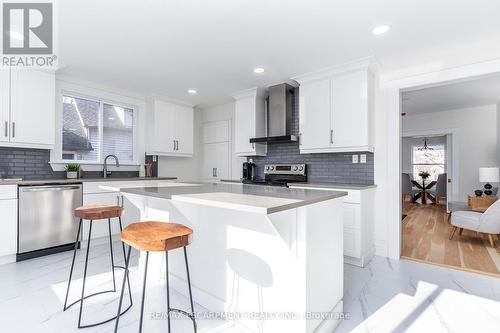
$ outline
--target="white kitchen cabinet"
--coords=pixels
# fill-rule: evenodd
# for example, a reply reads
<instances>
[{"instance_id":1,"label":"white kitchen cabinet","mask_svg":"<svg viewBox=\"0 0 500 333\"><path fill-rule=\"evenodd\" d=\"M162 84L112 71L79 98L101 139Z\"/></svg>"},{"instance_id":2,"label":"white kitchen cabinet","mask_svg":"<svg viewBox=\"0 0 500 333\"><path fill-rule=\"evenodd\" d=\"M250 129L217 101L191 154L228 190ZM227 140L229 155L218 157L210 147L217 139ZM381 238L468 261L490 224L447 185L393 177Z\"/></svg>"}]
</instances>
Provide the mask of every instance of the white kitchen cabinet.
<instances>
[{"instance_id":1,"label":"white kitchen cabinet","mask_svg":"<svg viewBox=\"0 0 500 333\"><path fill-rule=\"evenodd\" d=\"M55 143L55 74L49 72L34 70L9 70L3 69L1 72L0 83L1 87L0 138L0 146L52 149Z\"/></svg>"},{"instance_id":2,"label":"white kitchen cabinet","mask_svg":"<svg viewBox=\"0 0 500 333\"><path fill-rule=\"evenodd\" d=\"M352 63L346 66L295 78L300 83L299 92L299 113L300 153L328 153L343 152L374 151L373 138L374 87L373 60L366 59L356 63Z\"/></svg>"},{"instance_id":3,"label":"white kitchen cabinet","mask_svg":"<svg viewBox=\"0 0 500 333\"><path fill-rule=\"evenodd\" d=\"M203 126L203 143L214 143L231 141L230 134L230 121L226 120L221 121L206 122Z\"/></svg>"},{"instance_id":4,"label":"white kitchen cabinet","mask_svg":"<svg viewBox=\"0 0 500 333\"><path fill-rule=\"evenodd\" d=\"M194 113L193 108L166 102L154 99L150 102L147 117L147 135L148 141L147 152L148 154L168 156L178 156L189 157L193 155L194 135Z\"/></svg>"},{"instance_id":5,"label":"white kitchen cabinet","mask_svg":"<svg viewBox=\"0 0 500 333\"><path fill-rule=\"evenodd\" d=\"M224 179L230 179L229 171L230 157L230 147L229 142L219 142L217 143L204 143L204 148L203 178L211 180Z\"/></svg>"},{"instance_id":6,"label":"white kitchen cabinet","mask_svg":"<svg viewBox=\"0 0 500 333\"><path fill-rule=\"evenodd\" d=\"M265 98L264 92L259 89L255 88L232 94L235 101L235 143L234 141L236 155L241 156L265 156L267 152L267 144L260 144L250 143L250 138L262 137L266 136Z\"/></svg>"},{"instance_id":7,"label":"white kitchen cabinet","mask_svg":"<svg viewBox=\"0 0 500 333\"><path fill-rule=\"evenodd\" d=\"M290 186L290 188L303 188L320 190L339 191L347 192L349 194L344 197L343 212L344 256L344 261L350 264L362 267L366 266L374 255L375 250L374 243L373 226L374 198L375 188L371 187L357 190L353 189L337 188L339 189L319 187L318 188L304 187L299 184Z\"/></svg>"},{"instance_id":8,"label":"white kitchen cabinet","mask_svg":"<svg viewBox=\"0 0 500 333\"><path fill-rule=\"evenodd\" d=\"M0 211L2 226L2 231L0 234L0 263L14 262L17 251L17 215L18 211L17 202L17 185L0 185Z\"/></svg>"},{"instance_id":9,"label":"white kitchen cabinet","mask_svg":"<svg viewBox=\"0 0 500 333\"><path fill-rule=\"evenodd\" d=\"M299 142L301 150L327 149L330 147L330 97L331 91L330 80L320 80L300 87L299 94L300 94L299 101L299 123L300 131Z\"/></svg>"},{"instance_id":10,"label":"white kitchen cabinet","mask_svg":"<svg viewBox=\"0 0 500 333\"><path fill-rule=\"evenodd\" d=\"M9 134L10 120L10 71L5 68L0 68L0 142L9 142L10 140Z\"/></svg>"}]
</instances>

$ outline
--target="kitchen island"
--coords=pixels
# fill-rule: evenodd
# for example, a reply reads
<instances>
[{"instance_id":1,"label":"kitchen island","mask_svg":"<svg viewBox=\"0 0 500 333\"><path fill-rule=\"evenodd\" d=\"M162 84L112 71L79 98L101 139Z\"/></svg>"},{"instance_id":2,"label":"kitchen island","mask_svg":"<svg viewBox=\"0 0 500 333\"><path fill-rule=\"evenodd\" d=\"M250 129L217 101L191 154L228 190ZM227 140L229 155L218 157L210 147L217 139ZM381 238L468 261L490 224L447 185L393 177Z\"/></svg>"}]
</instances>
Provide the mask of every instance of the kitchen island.
<instances>
[{"instance_id":1,"label":"kitchen island","mask_svg":"<svg viewBox=\"0 0 500 333\"><path fill-rule=\"evenodd\" d=\"M347 193L338 191L321 191L280 187L216 183L212 184L188 184L176 183L175 186L128 188L119 189L125 197L141 210L141 221L167 221L184 224L194 230L193 242L188 248L188 252L194 301L215 314L244 327L251 332L287 332L294 333L331 332L338 325L343 307L343 231L342 198ZM171 287L187 296L186 276L182 250L169 253ZM164 253L150 253L148 270L148 283L165 283Z\"/></svg>"}]
</instances>

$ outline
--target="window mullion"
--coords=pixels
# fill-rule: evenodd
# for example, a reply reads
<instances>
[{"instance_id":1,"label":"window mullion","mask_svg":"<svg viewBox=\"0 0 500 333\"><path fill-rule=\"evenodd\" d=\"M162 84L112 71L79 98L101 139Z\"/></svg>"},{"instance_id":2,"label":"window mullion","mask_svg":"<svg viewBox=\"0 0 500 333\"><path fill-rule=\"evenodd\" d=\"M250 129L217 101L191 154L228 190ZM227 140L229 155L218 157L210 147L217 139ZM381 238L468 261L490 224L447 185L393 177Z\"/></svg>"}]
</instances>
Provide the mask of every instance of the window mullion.
<instances>
[{"instance_id":1,"label":"window mullion","mask_svg":"<svg viewBox=\"0 0 500 333\"><path fill-rule=\"evenodd\" d=\"M100 100L99 103L100 103L99 110L99 163L104 163L104 158L103 154L104 148L103 143L104 145L103 132L103 106L104 104L102 100Z\"/></svg>"}]
</instances>

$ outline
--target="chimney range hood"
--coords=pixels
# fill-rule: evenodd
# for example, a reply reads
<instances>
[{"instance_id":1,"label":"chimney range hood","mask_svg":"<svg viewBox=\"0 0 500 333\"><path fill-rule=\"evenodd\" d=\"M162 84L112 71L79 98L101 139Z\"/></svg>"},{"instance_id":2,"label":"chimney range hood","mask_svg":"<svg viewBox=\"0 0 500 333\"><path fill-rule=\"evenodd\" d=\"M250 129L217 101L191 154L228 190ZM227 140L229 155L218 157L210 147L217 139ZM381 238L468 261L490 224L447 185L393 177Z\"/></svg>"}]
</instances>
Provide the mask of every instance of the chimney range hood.
<instances>
[{"instance_id":1,"label":"chimney range hood","mask_svg":"<svg viewBox=\"0 0 500 333\"><path fill-rule=\"evenodd\" d=\"M272 86L268 88L269 96L267 102L267 136L265 137L254 138L250 139L250 143L266 143L270 144L275 143L283 143L296 142L298 138L294 135L291 135L291 127L293 119L293 101L295 88L288 84L284 83L278 85Z\"/></svg>"}]
</instances>

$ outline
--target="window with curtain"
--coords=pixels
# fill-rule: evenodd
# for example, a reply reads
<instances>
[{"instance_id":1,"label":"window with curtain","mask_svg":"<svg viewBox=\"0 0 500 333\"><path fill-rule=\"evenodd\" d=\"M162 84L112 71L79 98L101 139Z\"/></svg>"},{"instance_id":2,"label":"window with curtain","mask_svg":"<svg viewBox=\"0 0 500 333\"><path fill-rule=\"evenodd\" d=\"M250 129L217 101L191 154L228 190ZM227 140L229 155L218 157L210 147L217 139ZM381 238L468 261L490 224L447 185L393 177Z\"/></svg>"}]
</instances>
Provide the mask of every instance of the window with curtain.
<instances>
[{"instance_id":1,"label":"window with curtain","mask_svg":"<svg viewBox=\"0 0 500 333\"><path fill-rule=\"evenodd\" d=\"M90 98L83 98L65 94L62 101L63 105L62 148L62 160L75 162L82 161L99 163L109 154L115 154L122 163L135 161L135 108Z\"/></svg>"},{"instance_id":2,"label":"window with curtain","mask_svg":"<svg viewBox=\"0 0 500 333\"><path fill-rule=\"evenodd\" d=\"M434 144L427 146L433 149L423 150L419 150L420 146L412 146L412 161L413 179L422 179L418 174L423 171L427 171L430 175L429 180L437 180L438 175L445 172L445 163L446 153L444 144Z\"/></svg>"}]
</instances>

